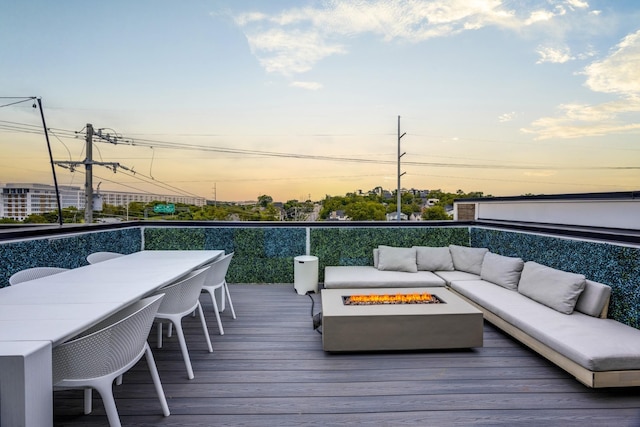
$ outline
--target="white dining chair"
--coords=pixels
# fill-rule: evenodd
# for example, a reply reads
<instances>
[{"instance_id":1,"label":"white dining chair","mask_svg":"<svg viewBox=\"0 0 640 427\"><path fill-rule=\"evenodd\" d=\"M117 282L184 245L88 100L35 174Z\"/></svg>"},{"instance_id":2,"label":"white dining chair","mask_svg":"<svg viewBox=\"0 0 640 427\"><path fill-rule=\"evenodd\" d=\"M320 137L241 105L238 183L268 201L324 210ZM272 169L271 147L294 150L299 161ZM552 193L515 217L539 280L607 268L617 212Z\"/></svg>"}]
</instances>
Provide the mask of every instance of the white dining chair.
<instances>
[{"instance_id":1,"label":"white dining chair","mask_svg":"<svg viewBox=\"0 0 640 427\"><path fill-rule=\"evenodd\" d=\"M80 336L53 348L52 354L53 362L53 389L84 388L84 413L89 414L92 410L92 389L96 389L101 396L110 426L117 427L121 425L113 394L113 382L137 363L144 354L164 415L169 417L170 413L153 356L147 340L155 315L162 301L162 295L156 295L136 302L84 332Z\"/></svg>"},{"instance_id":2,"label":"white dining chair","mask_svg":"<svg viewBox=\"0 0 640 427\"><path fill-rule=\"evenodd\" d=\"M23 282L32 280L63 272L69 270L65 268L53 267L34 267L19 271L13 274L9 279L9 285L15 285Z\"/></svg>"},{"instance_id":3,"label":"white dining chair","mask_svg":"<svg viewBox=\"0 0 640 427\"><path fill-rule=\"evenodd\" d=\"M163 320L168 320L175 329L187 371L189 379L193 379L194 375L182 327L182 319L186 316L197 310L199 315L209 352L213 351L206 322L199 298L207 271L209 267L204 267L190 273L184 278L177 282L162 288L157 292L165 294L162 303L155 316L158 324L157 331L157 342L158 348L162 348L162 329Z\"/></svg>"},{"instance_id":4,"label":"white dining chair","mask_svg":"<svg viewBox=\"0 0 640 427\"><path fill-rule=\"evenodd\" d=\"M220 290L222 298L227 298L233 319L237 319L231 298L228 285L226 281L226 275L234 253L230 253L215 261L209 264L208 263L209 269L202 290L208 292L212 301L220 335L224 335L224 330L222 324L218 303L215 294L215 290Z\"/></svg>"},{"instance_id":5,"label":"white dining chair","mask_svg":"<svg viewBox=\"0 0 640 427\"><path fill-rule=\"evenodd\" d=\"M103 251L99 251L101 252L96 252L89 254L86 258L89 264L93 264L111 259L119 257L124 256L124 254L113 252Z\"/></svg>"}]
</instances>

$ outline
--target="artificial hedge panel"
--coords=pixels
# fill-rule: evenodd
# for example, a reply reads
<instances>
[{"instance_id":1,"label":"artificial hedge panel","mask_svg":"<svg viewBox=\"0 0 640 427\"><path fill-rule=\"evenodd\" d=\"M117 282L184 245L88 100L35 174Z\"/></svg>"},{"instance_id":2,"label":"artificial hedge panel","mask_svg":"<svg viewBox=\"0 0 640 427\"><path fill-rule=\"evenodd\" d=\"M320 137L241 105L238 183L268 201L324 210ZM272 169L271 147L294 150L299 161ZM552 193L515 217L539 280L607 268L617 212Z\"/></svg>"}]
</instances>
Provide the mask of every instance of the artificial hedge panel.
<instances>
[{"instance_id":1,"label":"artificial hedge panel","mask_svg":"<svg viewBox=\"0 0 640 427\"><path fill-rule=\"evenodd\" d=\"M319 257L320 282L324 281L324 267L328 266L355 265L373 265L373 249L380 245L384 245L400 247L423 246L440 247L455 244L465 246L469 246L470 239L468 227L441 227L435 228L417 227L413 228L405 227L386 227L382 228L370 227L338 227L334 228L311 228L311 254Z\"/></svg>"},{"instance_id":2,"label":"artificial hedge panel","mask_svg":"<svg viewBox=\"0 0 640 427\"><path fill-rule=\"evenodd\" d=\"M37 239L25 241L4 243L0 245L0 287L7 286L10 276L23 269L41 266L49 266L67 268L76 268L87 264L86 255L98 251L108 251L128 254L141 250L141 236L139 228L131 228L80 234L48 239Z\"/></svg>"},{"instance_id":3,"label":"artificial hedge panel","mask_svg":"<svg viewBox=\"0 0 640 427\"><path fill-rule=\"evenodd\" d=\"M226 254L233 252L234 256L229 268L227 279L229 283L293 283L293 256L305 254L306 242L306 228L262 227L222 227L200 228L145 228L145 249L155 250L160 249L186 250L191 249L224 250Z\"/></svg>"},{"instance_id":4,"label":"artificial hedge panel","mask_svg":"<svg viewBox=\"0 0 640 427\"><path fill-rule=\"evenodd\" d=\"M184 228L162 227L144 227L144 250L203 250L205 247L205 228Z\"/></svg>"},{"instance_id":5,"label":"artificial hedge panel","mask_svg":"<svg viewBox=\"0 0 640 427\"><path fill-rule=\"evenodd\" d=\"M488 248L492 252L507 256L517 256L527 261L534 261L558 269L585 275L588 279L612 286L612 292L608 317L637 328L640 328L640 271L640 248L636 248L589 241L572 240L541 235L472 228L471 233L472 246Z\"/></svg>"}]
</instances>

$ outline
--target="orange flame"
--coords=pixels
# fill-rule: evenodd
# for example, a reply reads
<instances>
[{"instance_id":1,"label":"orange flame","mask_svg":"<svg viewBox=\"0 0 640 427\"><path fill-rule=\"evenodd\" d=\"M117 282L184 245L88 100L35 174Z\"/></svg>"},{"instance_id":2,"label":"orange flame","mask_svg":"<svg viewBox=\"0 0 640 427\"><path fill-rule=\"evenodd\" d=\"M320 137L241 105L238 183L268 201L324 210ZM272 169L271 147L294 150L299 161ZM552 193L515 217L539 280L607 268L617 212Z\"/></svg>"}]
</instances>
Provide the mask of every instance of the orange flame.
<instances>
[{"instance_id":1,"label":"orange flame","mask_svg":"<svg viewBox=\"0 0 640 427\"><path fill-rule=\"evenodd\" d=\"M414 293L410 294L380 294L358 295L352 295L348 296L348 304L404 304L427 303L435 303L439 302L434 295L427 293Z\"/></svg>"}]
</instances>

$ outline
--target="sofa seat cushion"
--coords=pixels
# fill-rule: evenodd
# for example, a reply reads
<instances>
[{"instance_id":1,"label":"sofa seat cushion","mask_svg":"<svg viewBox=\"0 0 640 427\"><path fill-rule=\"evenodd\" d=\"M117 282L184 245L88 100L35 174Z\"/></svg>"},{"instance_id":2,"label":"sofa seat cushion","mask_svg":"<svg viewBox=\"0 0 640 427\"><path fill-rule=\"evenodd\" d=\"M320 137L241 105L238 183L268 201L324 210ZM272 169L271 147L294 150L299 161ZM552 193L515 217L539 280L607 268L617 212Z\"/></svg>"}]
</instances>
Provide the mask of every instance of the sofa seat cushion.
<instances>
[{"instance_id":1,"label":"sofa seat cushion","mask_svg":"<svg viewBox=\"0 0 640 427\"><path fill-rule=\"evenodd\" d=\"M633 370L640 369L640 330L609 319L602 319L577 312L567 315L559 312L524 296L519 293L482 280L475 281L455 281L450 285L453 289L559 353L592 371Z\"/></svg>"},{"instance_id":2,"label":"sofa seat cushion","mask_svg":"<svg viewBox=\"0 0 640 427\"><path fill-rule=\"evenodd\" d=\"M441 278L449 285L450 285L452 281L473 280L478 280L481 278L479 274L475 274L461 271L453 270L455 271L433 271L437 276Z\"/></svg>"},{"instance_id":3,"label":"sofa seat cushion","mask_svg":"<svg viewBox=\"0 0 640 427\"><path fill-rule=\"evenodd\" d=\"M431 272L425 271L420 271L413 273L394 271L383 271L371 266L325 266L324 288L370 288L393 287L443 287L446 285L445 281Z\"/></svg>"}]
</instances>

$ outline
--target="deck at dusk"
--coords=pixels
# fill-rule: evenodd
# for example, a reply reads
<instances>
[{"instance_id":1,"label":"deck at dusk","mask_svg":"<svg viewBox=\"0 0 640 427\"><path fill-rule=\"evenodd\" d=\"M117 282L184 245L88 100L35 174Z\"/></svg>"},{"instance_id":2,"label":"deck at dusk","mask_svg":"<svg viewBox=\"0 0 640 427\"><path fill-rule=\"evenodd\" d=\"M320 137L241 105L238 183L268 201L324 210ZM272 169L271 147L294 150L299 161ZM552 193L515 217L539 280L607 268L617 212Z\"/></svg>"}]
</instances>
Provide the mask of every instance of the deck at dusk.
<instances>
[{"instance_id":1,"label":"deck at dusk","mask_svg":"<svg viewBox=\"0 0 640 427\"><path fill-rule=\"evenodd\" d=\"M310 296L298 296L291 285L230 285L237 317L234 321L227 310L222 316L226 335L219 336L210 300L202 298L214 349L214 353L208 353L197 318L186 317L184 322L195 378L188 381L176 338L165 339L164 349L155 349L155 328L150 339L172 416L166 418L162 415L144 359L125 376L123 385L113 387L123 426L304 426L360 425L383 426L513 425L550 426L636 426L640 421L640 389L589 389L555 366L485 322L484 347L470 350L347 354L327 354L322 349L321 335L312 329ZM100 400L94 392L94 413L87 416L82 415L82 391L57 391L54 396L54 425L59 426L104 426L108 423ZM312 295L316 302L314 314L321 310L319 295Z\"/></svg>"}]
</instances>

